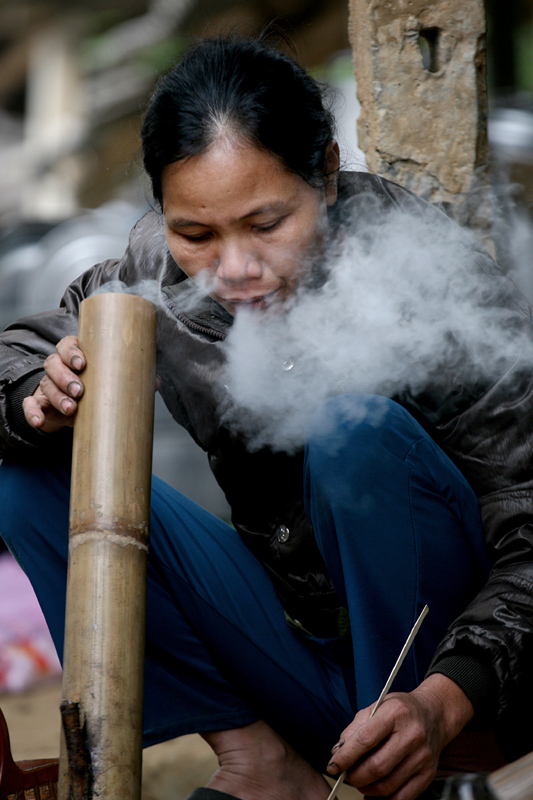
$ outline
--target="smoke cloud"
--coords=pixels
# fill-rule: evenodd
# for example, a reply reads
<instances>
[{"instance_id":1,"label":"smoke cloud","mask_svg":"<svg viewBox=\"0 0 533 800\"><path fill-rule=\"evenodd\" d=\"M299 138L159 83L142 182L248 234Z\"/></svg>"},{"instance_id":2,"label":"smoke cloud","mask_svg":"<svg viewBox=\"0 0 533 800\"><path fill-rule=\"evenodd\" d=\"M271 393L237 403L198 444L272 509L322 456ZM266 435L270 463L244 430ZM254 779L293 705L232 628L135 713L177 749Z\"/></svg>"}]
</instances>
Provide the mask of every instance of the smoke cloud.
<instances>
[{"instance_id":1,"label":"smoke cloud","mask_svg":"<svg viewBox=\"0 0 533 800\"><path fill-rule=\"evenodd\" d=\"M221 407L225 423L249 438L251 450L267 445L276 450L294 450L304 443L310 418L321 403L330 396L350 392L379 394L391 397L407 389L416 395L444 375L451 386L493 380L519 357L533 364L533 350L527 326L517 320L515 287L495 269L492 261L476 244L472 237L431 207L415 214L400 210L383 215L370 197L358 197L351 207L348 221L329 248L326 266L327 279L320 288L302 290L286 308L259 313L245 308L239 311L227 340L226 396Z\"/></svg>"},{"instance_id":2,"label":"smoke cloud","mask_svg":"<svg viewBox=\"0 0 533 800\"><path fill-rule=\"evenodd\" d=\"M116 293L133 294L144 298L153 302L156 306L160 304L161 300L161 288L159 282L155 280L148 279L143 280L132 286L128 286L125 282L117 280L107 282L102 284L92 293L93 295L109 293Z\"/></svg>"},{"instance_id":3,"label":"smoke cloud","mask_svg":"<svg viewBox=\"0 0 533 800\"><path fill-rule=\"evenodd\" d=\"M144 279L131 286L120 280L109 281L100 285L92 294L113 293L119 293L134 294L150 301L167 313L171 314L164 302L164 291L160 280L152 279ZM205 298L207 291L204 280L195 283L191 281L185 283L178 297L173 297L174 307L181 312L194 311Z\"/></svg>"}]
</instances>

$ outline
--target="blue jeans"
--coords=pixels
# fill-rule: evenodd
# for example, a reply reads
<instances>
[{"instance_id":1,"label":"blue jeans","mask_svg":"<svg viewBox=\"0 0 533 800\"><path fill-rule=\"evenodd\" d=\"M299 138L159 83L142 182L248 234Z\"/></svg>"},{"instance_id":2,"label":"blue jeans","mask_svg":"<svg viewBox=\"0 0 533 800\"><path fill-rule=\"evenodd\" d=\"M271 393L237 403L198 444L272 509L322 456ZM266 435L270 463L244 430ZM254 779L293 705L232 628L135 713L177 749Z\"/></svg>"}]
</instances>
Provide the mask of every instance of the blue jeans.
<instances>
[{"instance_id":1,"label":"blue jeans","mask_svg":"<svg viewBox=\"0 0 533 800\"><path fill-rule=\"evenodd\" d=\"M151 539L148 570L144 738L145 746L186 733L239 727L263 718L319 769L324 769L332 746L357 709L375 702L413 623L426 602L431 609L393 687L408 692L422 680L434 652L448 625L473 597L488 575L478 501L463 476L423 429L401 406L383 397L348 395L330 399L315 416L306 448L303 481L307 512L334 584L349 613L352 636L341 640L322 640L302 636L287 626L282 608L266 572L232 528L154 477L152 491ZM0 533L31 580L57 648L62 654L68 539L69 472L62 465L35 461L4 463L0 468Z\"/></svg>"}]
</instances>

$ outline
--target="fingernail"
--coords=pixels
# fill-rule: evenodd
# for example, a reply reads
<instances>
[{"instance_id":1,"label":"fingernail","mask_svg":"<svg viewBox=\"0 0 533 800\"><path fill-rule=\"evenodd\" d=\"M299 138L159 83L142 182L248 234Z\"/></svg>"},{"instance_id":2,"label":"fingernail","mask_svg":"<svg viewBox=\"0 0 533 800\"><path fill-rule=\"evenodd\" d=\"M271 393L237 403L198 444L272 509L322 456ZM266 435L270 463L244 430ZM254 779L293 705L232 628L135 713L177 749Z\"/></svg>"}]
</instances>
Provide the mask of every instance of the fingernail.
<instances>
[{"instance_id":1,"label":"fingernail","mask_svg":"<svg viewBox=\"0 0 533 800\"><path fill-rule=\"evenodd\" d=\"M327 766L327 772L332 775L337 775L340 771L338 766L334 761L330 761L328 765Z\"/></svg>"},{"instance_id":2,"label":"fingernail","mask_svg":"<svg viewBox=\"0 0 533 800\"><path fill-rule=\"evenodd\" d=\"M36 415L34 415L31 417L31 421L34 425L38 425L41 421L40 417Z\"/></svg>"},{"instance_id":3,"label":"fingernail","mask_svg":"<svg viewBox=\"0 0 533 800\"><path fill-rule=\"evenodd\" d=\"M73 402L67 398L65 398L60 402L60 406L62 410L65 414L69 412L74 406Z\"/></svg>"},{"instance_id":4,"label":"fingernail","mask_svg":"<svg viewBox=\"0 0 533 800\"><path fill-rule=\"evenodd\" d=\"M68 393L73 397L77 397L80 393L82 389L82 387L80 383L75 381L73 381L68 384L67 389Z\"/></svg>"},{"instance_id":5,"label":"fingernail","mask_svg":"<svg viewBox=\"0 0 533 800\"><path fill-rule=\"evenodd\" d=\"M333 747L331 751L332 755L334 753L340 748L344 745L345 741L344 739L342 740L341 740L336 744Z\"/></svg>"},{"instance_id":6,"label":"fingernail","mask_svg":"<svg viewBox=\"0 0 533 800\"><path fill-rule=\"evenodd\" d=\"M74 355L71 359L70 363L73 368L77 370L81 370L83 366L83 362L80 356Z\"/></svg>"}]
</instances>

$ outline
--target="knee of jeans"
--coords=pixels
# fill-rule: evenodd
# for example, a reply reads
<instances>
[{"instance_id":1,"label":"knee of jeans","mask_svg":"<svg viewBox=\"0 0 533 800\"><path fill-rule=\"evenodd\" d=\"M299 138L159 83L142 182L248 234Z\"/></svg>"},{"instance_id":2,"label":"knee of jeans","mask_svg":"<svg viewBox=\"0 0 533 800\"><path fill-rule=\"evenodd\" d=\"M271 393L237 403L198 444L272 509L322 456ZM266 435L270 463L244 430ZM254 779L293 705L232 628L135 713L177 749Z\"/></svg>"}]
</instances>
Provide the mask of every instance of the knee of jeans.
<instances>
[{"instance_id":1,"label":"knee of jeans","mask_svg":"<svg viewBox=\"0 0 533 800\"><path fill-rule=\"evenodd\" d=\"M379 439L380 432L397 424L398 409L404 413L403 408L389 398L383 396L368 394L343 394L328 398L317 410L314 414L309 427L308 446L324 448L333 455L348 446L351 440L360 438L364 435Z\"/></svg>"},{"instance_id":2,"label":"knee of jeans","mask_svg":"<svg viewBox=\"0 0 533 800\"><path fill-rule=\"evenodd\" d=\"M329 398L316 412L311 422L306 448L306 467L321 472L342 474L356 463L367 466L383 464L390 458L403 460L414 441L428 435L408 411L395 401L383 396L367 394L345 394Z\"/></svg>"}]
</instances>

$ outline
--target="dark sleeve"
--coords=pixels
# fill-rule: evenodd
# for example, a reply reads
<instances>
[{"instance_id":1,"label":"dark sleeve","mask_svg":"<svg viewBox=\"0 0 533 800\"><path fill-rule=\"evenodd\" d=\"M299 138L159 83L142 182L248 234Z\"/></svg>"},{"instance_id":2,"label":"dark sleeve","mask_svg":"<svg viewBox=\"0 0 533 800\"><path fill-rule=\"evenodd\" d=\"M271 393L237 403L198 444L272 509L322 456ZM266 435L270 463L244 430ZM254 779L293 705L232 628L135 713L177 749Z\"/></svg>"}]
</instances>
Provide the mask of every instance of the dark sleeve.
<instances>
[{"instance_id":1,"label":"dark sleeve","mask_svg":"<svg viewBox=\"0 0 533 800\"><path fill-rule=\"evenodd\" d=\"M435 654L428 674L438 672L454 680L471 700L475 710L474 726L495 726L503 733L503 743L513 758L533 748L533 733L517 735L517 731L530 731L529 718L533 703L533 486L533 382L531 365L532 311L529 302L473 237L465 233L465 245L474 268L485 280L487 304L504 310L507 323L517 342L515 355L487 385L472 385L451 380L439 365L435 382L423 396L411 397L407 391L399 400L427 429L460 469L480 500L486 547L492 567L488 580L466 609L451 625ZM431 218L438 225L454 225L440 211L398 185L375 176L363 177L359 175L354 179L379 194L387 208L396 207Z\"/></svg>"},{"instance_id":2,"label":"dark sleeve","mask_svg":"<svg viewBox=\"0 0 533 800\"><path fill-rule=\"evenodd\" d=\"M495 724L509 732L505 740L511 741L513 731L523 728L525 716L533 706L533 570L533 380L527 358L518 354L516 359L474 402L448 418L441 408L432 411L435 438L459 468L479 498L487 553L492 567L488 580L465 610L452 624L436 652L430 671L443 673L457 682L473 702L478 723ZM516 758L521 748L533 750L533 734L512 742ZM527 334L529 321L526 315L522 320Z\"/></svg>"}]
</instances>

